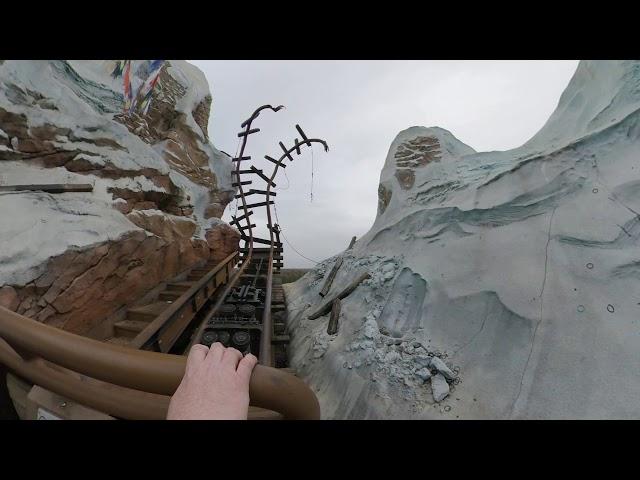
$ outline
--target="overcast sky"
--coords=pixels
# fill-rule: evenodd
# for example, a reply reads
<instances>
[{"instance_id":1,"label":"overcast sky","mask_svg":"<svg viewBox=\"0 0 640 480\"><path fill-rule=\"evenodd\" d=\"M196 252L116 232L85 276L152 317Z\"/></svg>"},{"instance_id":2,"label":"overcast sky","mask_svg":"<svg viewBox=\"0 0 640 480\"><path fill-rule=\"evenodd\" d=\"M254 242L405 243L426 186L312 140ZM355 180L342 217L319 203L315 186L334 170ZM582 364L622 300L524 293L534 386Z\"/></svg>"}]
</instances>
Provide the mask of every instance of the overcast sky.
<instances>
[{"instance_id":1,"label":"overcast sky","mask_svg":"<svg viewBox=\"0 0 640 480\"><path fill-rule=\"evenodd\" d=\"M343 250L354 234L359 237L367 232L375 219L379 176L391 143L398 132L412 126L439 126L452 132L458 139L479 151L506 150L522 145L540 129L554 109L577 66L578 61L210 61L192 60L206 75L214 98L208 131L216 148L235 155L241 123L261 104L286 105L279 113L263 112L254 125L262 131L249 137L247 152L260 164L265 164L264 155L280 157L279 140L289 147L297 136L294 124L299 123L309 137L321 137L329 143L330 151L326 154L319 145L313 148L313 185L311 152L307 150L284 170L289 178L278 172L276 205L279 223L285 238L285 268L307 268L314 265L296 252L318 262ZM228 220L230 211L235 211L235 202L227 208L223 219ZM269 238L265 229L258 228L255 235Z\"/></svg>"}]
</instances>

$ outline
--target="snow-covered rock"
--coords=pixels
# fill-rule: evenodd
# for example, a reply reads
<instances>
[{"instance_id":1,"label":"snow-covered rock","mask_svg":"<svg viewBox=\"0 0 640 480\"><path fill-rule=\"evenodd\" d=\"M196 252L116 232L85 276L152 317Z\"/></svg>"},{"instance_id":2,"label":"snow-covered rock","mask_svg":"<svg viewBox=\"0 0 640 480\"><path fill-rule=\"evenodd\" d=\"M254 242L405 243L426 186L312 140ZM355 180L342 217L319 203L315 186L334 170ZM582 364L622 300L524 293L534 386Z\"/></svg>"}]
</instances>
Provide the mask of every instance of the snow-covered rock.
<instances>
[{"instance_id":1,"label":"snow-covered rock","mask_svg":"<svg viewBox=\"0 0 640 480\"><path fill-rule=\"evenodd\" d=\"M640 61L583 61L546 124L529 142L511 151L478 153L442 128L412 127L399 133L391 146L380 178L378 214L371 230L342 255L345 260L333 283L332 295L365 270L373 276L342 302L341 332L321 360L309 364L309 334L326 327L327 316L313 321L305 317L320 304L318 272L330 268L336 258L326 260L294 284L286 286L293 340L291 346L293 365L316 389L325 418L438 418L439 408L427 408L434 400L424 396L430 382L412 387L398 384L391 373L420 371L429 356L438 357L455 376L447 379L451 393L443 410L462 418L636 418L640 409L640 378L637 374L640 345L639 298L634 294L640 286ZM346 346L371 335L371 317L378 324L380 339L372 350L345 350ZM403 345L418 341L426 351L384 361L398 339ZM337 367L347 358L351 363L358 358L374 358L371 365L349 371ZM396 266L393 278L387 281L388 265Z\"/></svg>"},{"instance_id":2,"label":"snow-covered rock","mask_svg":"<svg viewBox=\"0 0 640 480\"><path fill-rule=\"evenodd\" d=\"M0 192L0 287L9 286L19 295L18 312L69 329L85 331L101 319L141 295L160 282L211 256L222 259L233 250L237 233L218 218L235 193L231 178L232 161L210 143L207 128L211 98L204 74L185 61L166 61L160 72L147 114L137 111L124 115L123 79L110 76L116 61L6 61L0 62L0 185L51 184L93 184L93 192L56 194L37 192ZM134 86L142 80L146 61L131 61ZM94 305L95 314L88 314L88 305Z\"/></svg>"},{"instance_id":3,"label":"snow-covered rock","mask_svg":"<svg viewBox=\"0 0 640 480\"><path fill-rule=\"evenodd\" d=\"M434 401L438 403L442 402L449 394L450 391L449 386L445 378L442 374L439 373L432 377L431 381L431 385L433 397Z\"/></svg>"}]
</instances>

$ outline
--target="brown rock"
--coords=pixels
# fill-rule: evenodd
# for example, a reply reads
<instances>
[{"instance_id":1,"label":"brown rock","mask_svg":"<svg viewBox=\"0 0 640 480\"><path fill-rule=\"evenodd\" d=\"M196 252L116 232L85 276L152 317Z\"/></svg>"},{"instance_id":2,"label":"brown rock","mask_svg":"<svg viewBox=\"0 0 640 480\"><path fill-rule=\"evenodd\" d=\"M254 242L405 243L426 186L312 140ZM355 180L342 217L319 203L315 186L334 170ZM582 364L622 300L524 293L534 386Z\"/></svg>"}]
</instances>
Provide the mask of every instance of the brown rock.
<instances>
[{"instance_id":1,"label":"brown rock","mask_svg":"<svg viewBox=\"0 0 640 480\"><path fill-rule=\"evenodd\" d=\"M415 175L413 170L409 169L399 169L394 173L397 179L403 189L407 190L413 187L415 180Z\"/></svg>"},{"instance_id":2,"label":"brown rock","mask_svg":"<svg viewBox=\"0 0 640 480\"><path fill-rule=\"evenodd\" d=\"M151 210L151 209L155 210L159 209L156 203L149 201L143 201L141 202L137 202L133 207L133 209L138 210Z\"/></svg>"},{"instance_id":3,"label":"brown rock","mask_svg":"<svg viewBox=\"0 0 640 480\"><path fill-rule=\"evenodd\" d=\"M145 214L134 211L126 216L130 221L139 227L144 229L162 238L168 242L174 241L176 239L187 239L192 237L196 230L197 224L191 219L170 217L162 214Z\"/></svg>"},{"instance_id":4,"label":"brown rock","mask_svg":"<svg viewBox=\"0 0 640 480\"><path fill-rule=\"evenodd\" d=\"M206 232L205 237L211 251L210 259L214 261L221 261L233 252L237 251L239 247L240 235L239 231L224 223L219 223Z\"/></svg>"}]
</instances>

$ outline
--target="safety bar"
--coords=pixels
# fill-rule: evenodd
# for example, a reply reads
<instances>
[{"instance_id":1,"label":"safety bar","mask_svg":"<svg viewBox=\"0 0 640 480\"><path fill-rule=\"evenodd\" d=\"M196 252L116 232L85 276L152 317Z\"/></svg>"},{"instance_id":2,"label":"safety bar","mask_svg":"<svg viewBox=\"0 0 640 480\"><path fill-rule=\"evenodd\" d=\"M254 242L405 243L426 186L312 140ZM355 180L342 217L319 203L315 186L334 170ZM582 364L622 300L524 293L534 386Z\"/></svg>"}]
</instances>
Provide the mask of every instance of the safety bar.
<instances>
[{"instance_id":1,"label":"safety bar","mask_svg":"<svg viewBox=\"0 0 640 480\"><path fill-rule=\"evenodd\" d=\"M87 406L121 418L136 419L149 418L152 409L152 418L165 418L169 396L173 394L180 383L185 369L186 357L182 356L134 349L101 342L52 327L0 307L0 347L0 361L19 376ZM301 380L293 375L278 369L257 365L252 374L249 391L251 405L275 411L282 414L285 419L311 420L320 418L320 408L315 393ZM108 384L102 385L82 381L55 371L54 366L60 366ZM161 398L139 397L145 394L154 394ZM46 366L42 359L55 364L51 367Z\"/></svg>"}]
</instances>

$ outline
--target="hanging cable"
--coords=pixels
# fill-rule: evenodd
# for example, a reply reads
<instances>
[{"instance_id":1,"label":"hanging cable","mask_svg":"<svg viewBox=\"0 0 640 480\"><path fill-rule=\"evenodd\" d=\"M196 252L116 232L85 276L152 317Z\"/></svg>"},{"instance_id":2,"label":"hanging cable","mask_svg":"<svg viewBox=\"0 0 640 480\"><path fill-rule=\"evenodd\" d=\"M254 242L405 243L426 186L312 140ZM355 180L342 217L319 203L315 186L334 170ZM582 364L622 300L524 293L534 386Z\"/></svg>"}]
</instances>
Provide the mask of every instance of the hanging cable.
<instances>
[{"instance_id":1,"label":"hanging cable","mask_svg":"<svg viewBox=\"0 0 640 480\"><path fill-rule=\"evenodd\" d=\"M313 193L314 173L314 156L313 145L312 143L310 147L311 149L311 182L310 199L310 203L314 202L313 201Z\"/></svg>"},{"instance_id":2,"label":"hanging cable","mask_svg":"<svg viewBox=\"0 0 640 480\"><path fill-rule=\"evenodd\" d=\"M309 258L304 255L297 250L287 239L284 235L278 217L276 205L275 204L273 205L277 223L279 228L280 228L280 234L288 245L292 248L291 249L301 257L312 262L316 264L319 264L320 262Z\"/></svg>"}]
</instances>

